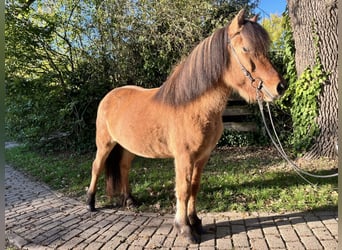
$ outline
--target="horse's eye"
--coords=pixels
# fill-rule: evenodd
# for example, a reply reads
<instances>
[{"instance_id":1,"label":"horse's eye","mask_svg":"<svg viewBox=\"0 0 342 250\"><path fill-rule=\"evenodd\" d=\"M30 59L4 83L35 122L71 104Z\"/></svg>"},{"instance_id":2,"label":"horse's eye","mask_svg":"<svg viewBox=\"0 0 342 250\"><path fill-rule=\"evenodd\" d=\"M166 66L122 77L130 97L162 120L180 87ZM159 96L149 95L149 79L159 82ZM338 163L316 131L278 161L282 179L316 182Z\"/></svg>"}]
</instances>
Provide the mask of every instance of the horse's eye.
<instances>
[{"instance_id":1,"label":"horse's eye","mask_svg":"<svg viewBox=\"0 0 342 250\"><path fill-rule=\"evenodd\" d=\"M245 48L247 47L242 47L242 50L247 53L248 51L249 53L249 49Z\"/></svg>"}]
</instances>

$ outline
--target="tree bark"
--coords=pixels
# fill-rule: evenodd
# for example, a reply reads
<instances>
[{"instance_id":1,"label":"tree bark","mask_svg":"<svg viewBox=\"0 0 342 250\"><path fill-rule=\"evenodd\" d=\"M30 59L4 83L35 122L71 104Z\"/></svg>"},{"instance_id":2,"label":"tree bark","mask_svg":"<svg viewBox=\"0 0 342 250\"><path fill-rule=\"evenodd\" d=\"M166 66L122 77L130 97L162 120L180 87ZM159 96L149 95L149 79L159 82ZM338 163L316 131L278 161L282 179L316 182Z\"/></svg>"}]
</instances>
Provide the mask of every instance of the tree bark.
<instances>
[{"instance_id":1,"label":"tree bark","mask_svg":"<svg viewBox=\"0 0 342 250\"><path fill-rule=\"evenodd\" d=\"M337 157L336 147L338 135L338 119L337 115L338 109L338 73L337 62L338 56L337 52L338 48L338 39L337 26L338 22L337 11L337 0L287 0L289 12L296 50L295 56L297 73L299 75L309 66L315 65L315 45L313 37L316 31L319 37L318 53L325 71L329 73L329 78L322 88L319 98L319 113L317 118L317 122L320 129L320 133L315 140L314 144L305 155L306 158L331 157L330 158Z\"/></svg>"}]
</instances>

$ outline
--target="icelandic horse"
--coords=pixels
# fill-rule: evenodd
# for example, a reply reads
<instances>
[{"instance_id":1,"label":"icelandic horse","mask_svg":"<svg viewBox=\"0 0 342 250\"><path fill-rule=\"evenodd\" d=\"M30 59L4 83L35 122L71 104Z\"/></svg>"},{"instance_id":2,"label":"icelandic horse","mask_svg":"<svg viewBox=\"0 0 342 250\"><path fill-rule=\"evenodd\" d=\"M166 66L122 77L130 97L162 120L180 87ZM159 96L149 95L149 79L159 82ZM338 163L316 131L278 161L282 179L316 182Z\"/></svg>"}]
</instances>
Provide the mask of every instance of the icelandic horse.
<instances>
[{"instance_id":1,"label":"icelandic horse","mask_svg":"<svg viewBox=\"0 0 342 250\"><path fill-rule=\"evenodd\" d=\"M123 206L131 204L133 200L130 190L128 179L131 163L135 155L150 158L173 158L175 167L175 179L176 211L174 223L179 235L183 236L191 243L199 242L202 231L202 224L196 212L196 197L200 187L200 180L202 171L209 158L223 131L222 113L226 106L227 100L232 92L237 91L247 102L255 102L257 98L257 91L264 101L272 101L285 91L283 79L275 69L267 56L270 43L269 35L257 22L257 17L248 20L244 18L244 10L241 10L226 27L219 29L196 46L188 57L183 60L173 71L165 82L158 88L146 89L135 86L125 86L114 89L107 94L99 104L96 123L96 144L97 148L96 157L93 162L91 181L87 193L87 209L95 212L95 202L96 184L102 171L105 170L108 196L114 196L114 188L121 193Z\"/></svg>"}]
</instances>

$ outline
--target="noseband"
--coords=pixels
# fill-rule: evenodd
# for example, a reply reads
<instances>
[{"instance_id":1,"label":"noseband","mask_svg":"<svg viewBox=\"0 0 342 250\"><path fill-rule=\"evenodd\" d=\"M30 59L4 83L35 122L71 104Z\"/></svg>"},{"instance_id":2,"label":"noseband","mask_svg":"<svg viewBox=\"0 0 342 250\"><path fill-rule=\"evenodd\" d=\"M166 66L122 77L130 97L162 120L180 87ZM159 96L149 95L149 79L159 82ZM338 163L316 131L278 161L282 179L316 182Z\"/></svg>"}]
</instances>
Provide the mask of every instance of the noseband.
<instances>
[{"instance_id":1,"label":"noseband","mask_svg":"<svg viewBox=\"0 0 342 250\"><path fill-rule=\"evenodd\" d=\"M241 70L246 77L250 80L252 87L254 87L256 90L256 95L258 100L262 100L261 97L261 92L263 92L271 98L271 100L274 100L275 98L267 88L264 84L263 80L260 78L254 78L252 75L240 61L235 49L234 48L231 43L231 41L228 37L228 44L230 47L233 55L240 66Z\"/></svg>"}]
</instances>

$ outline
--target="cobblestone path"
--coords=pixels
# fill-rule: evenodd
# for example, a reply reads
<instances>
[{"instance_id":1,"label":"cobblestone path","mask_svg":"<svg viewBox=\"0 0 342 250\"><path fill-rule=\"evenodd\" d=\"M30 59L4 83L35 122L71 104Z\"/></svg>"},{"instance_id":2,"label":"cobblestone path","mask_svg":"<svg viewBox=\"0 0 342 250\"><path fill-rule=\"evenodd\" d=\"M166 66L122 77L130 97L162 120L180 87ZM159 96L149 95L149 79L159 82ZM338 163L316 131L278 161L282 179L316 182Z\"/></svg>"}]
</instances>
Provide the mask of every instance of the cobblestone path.
<instances>
[{"instance_id":1,"label":"cobblestone path","mask_svg":"<svg viewBox=\"0 0 342 250\"><path fill-rule=\"evenodd\" d=\"M160 215L152 213L135 213L110 209L102 209L94 214L86 211L85 204L55 192L45 185L35 181L9 166L5 167L5 211L6 237L11 244L21 249L172 249L254 249L258 250L267 249L337 249L337 211L305 212L294 212L282 214L256 213L248 214L231 212L212 214L201 214L203 225L208 232L202 236L201 244L187 245L176 233L173 226L173 215Z\"/></svg>"}]
</instances>

